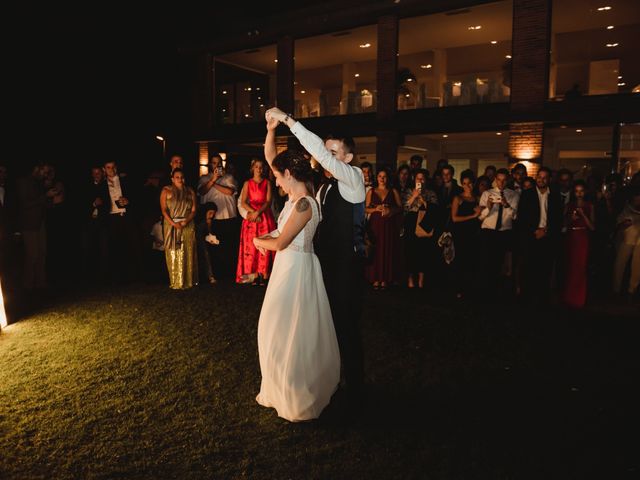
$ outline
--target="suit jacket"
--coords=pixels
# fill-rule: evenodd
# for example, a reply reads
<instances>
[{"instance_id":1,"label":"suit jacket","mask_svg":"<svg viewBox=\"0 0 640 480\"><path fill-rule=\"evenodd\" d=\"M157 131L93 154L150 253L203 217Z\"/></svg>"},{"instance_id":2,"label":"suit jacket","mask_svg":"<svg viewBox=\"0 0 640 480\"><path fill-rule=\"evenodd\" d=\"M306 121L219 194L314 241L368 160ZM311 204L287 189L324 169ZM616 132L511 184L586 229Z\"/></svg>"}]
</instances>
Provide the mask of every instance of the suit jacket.
<instances>
[{"instance_id":1,"label":"suit jacket","mask_svg":"<svg viewBox=\"0 0 640 480\"><path fill-rule=\"evenodd\" d=\"M101 183L96 184L92 181L87 187L83 197L83 203L82 212L83 220L89 221L94 220L92 215L95 208L97 209L98 216L95 220L99 222L103 222L107 219L110 212L110 203L106 202L104 196L104 186L106 183L105 179ZM94 207L93 204L97 198L101 198L103 202L99 207ZM107 190L107 198L108 196L108 188Z\"/></svg>"},{"instance_id":2,"label":"suit jacket","mask_svg":"<svg viewBox=\"0 0 640 480\"><path fill-rule=\"evenodd\" d=\"M447 195L446 185L442 185L436 192L438 199L439 205L443 208L450 208L454 197L461 193L462 189L457 183L457 182L454 178L451 183L451 187Z\"/></svg>"},{"instance_id":3,"label":"suit jacket","mask_svg":"<svg viewBox=\"0 0 640 480\"><path fill-rule=\"evenodd\" d=\"M126 207L127 212L127 216L136 212L136 203L135 192L129 181L129 177L125 175L119 175L120 185L123 196L128 199L129 203ZM100 186L100 196L103 200L103 202L106 206L106 211L107 215L110 214L112 204L107 180L106 177Z\"/></svg>"},{"instance_id":4,"label":"suit jacket","mask_svg":"<svg viewBox=\"0 0 640 480\"><path fill-rule=\"evenodd\" d=\"M540 220L540 205L538 196L537 187L523 191L519 202L517 222L517 229L519 236L522 241L534 240L534 233L538 227ZM564 206L561 197L557 191L550 191L548 199L547 210L547 236L554 240L560 235L563 223Z\"/></svg>"},{"instance_id":5,"label":"suit jacket","mask_svg":"<svg viewBox=\"0 0 640 480\"><path fill-rule=\"evenodd\" d=\"M47 205L47 198L43 181L30 175L18 180L17 185L18 206L17 217L21 231L34 231L39 229L45 220Z\"/></svg>"}]
</instances>

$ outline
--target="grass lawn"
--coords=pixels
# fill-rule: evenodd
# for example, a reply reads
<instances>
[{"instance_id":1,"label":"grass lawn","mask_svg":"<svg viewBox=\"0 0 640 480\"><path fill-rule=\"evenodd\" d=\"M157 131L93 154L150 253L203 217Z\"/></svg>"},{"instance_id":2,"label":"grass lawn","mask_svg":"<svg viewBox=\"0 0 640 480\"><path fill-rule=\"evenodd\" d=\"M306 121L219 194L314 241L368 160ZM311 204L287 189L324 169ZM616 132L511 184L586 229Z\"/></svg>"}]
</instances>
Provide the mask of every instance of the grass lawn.
<instances>
[{"instance_id":1,"label":"grass lawn","mask_svg":"<svg viewBox=\"0 0 640 480\"><path fill-rule=\"evenodd\" d=\"M640 463L636 452L640 398L637 393L639 318L625 308L610 316L605 309L592 309L579 315L559 311L543 312L522 311L519 305L474 309L449 305L437 295L404 290L368 293L362 325L369 399L358 417L345 418L340 391L318 421L293 425L254 402L260 382L256 337L258 319L264 288L224 285L174 292L163 286L136 285L122 290L65 294L0 333L0 479L128 478L189 479L218 478L301 479L401 479L638 478Z\"/></svg>"}]
</instances>

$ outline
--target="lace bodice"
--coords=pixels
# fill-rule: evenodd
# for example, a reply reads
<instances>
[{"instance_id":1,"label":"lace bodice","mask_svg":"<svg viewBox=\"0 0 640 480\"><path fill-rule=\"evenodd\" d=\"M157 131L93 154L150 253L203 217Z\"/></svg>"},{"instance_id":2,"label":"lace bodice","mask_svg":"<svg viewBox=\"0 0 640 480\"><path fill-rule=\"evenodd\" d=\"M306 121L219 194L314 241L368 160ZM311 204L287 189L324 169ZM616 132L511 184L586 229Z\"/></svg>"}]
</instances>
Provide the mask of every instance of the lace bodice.
<instances>
[{"instance_id":1,"label":"lace bodice","mask_svg":"<svg viewBox=\"0 0 640 480\"><path fill-rule=\"evenodd\" d=\"M321 216L317 202L312 196L304 196L310 203L312 211L312 217L298 234L292 241L287 248L297 251L310 253L314 252L313 245L313 240L317 227L321 220ZM287 201L278 218L278 231L281 232L294 209L296 204L300 199L294 202Z\"/></svg>"}]
</instances>

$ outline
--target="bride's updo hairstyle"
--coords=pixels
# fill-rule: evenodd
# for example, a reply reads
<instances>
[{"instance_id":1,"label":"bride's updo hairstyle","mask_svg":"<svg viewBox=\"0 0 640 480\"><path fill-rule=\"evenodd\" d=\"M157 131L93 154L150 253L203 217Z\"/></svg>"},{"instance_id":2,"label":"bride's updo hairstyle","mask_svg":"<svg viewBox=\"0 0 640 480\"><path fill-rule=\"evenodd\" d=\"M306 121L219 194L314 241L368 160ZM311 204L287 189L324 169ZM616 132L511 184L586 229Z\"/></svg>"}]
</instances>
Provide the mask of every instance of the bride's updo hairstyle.
<instances>
[{"instance_id":1,"label":"bride's updo hairstyle","mask_svg":"<svg viewBox=\"0 0 640 480\"><path fill-rule=\"evenodd\" d=\"M287 149L276 156L272 163L272 167L282 174L288 169L291 175L297 180L307 184L312 183L313 177L313 171L311 167L310 161L301 151L293 149Z\"/></svg>"}]
</instances>

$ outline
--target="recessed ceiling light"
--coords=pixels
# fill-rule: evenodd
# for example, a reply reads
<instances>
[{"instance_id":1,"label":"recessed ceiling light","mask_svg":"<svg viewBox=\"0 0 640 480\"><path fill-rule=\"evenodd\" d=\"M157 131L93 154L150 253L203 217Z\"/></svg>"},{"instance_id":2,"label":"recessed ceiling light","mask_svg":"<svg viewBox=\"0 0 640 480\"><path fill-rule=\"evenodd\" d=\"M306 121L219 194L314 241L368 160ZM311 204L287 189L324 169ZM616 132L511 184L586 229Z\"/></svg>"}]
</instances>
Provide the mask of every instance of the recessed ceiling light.
<instances>
[{"instance_id":1,"label":"recessed ceiling light","mask_svg":"<svg viewBox=\"0 0 640 480\"><path fill-rule=\"evenodd\" d=\"M610 25L606 27L608 29L606 30L611 30L615 28L614 25Z\"/></svg>"},{"instance_id":2,"label":"recessed ceiling light","mask_svg":"<svg viewBox=\"0 0 640 480\"><path fill-rule=\"evenodd\" d=\"M618 86L624 86L627 84L624 82L620 82L619 81Z\"/></svg>"},{"instance_id":3,"label":"recessed ceiling light","mask_svg":"<svg viewBox=\"0 0 640 480\"><path fill-rule=\"evenodd\" d=\"M359 47L362 48L367 48L371 47L371 44L370 43L366 43L364 44L360 44Z\"/></svg>"},{"instance_id":4,"label":"recessed ceiling light","mask_svg":"<svg viewBox=\"0 0 640 480\"><path fill-rule=\"evenodd\" d=\"M300 92L301 94L305 94L307 92L305 90L301 90Z\"/></svg>"},{"instance_id":5,"label":"recessed ceiling light","mask_svg":"<svg viewBox=\"0 0 640 480\"><path fill-rule=\"evenodd\" d=\"M359 77L360 75L361 74L358 73L354 74L354 77Z\"/></svg>"},{"instance_id":6,"label":"recessed ceiling light","mask_svg":"<svg viewBox=\"0 0 640 480\"><path fill-rule=\"evenodd\" d=\"M481 24L476 26L470 26L469 25L468 30L478 30L482 28Z\"/></svg>"},{"instance_id":7,"label":"recessed ceiling light","mask_svg":"<svg viewBox=\"0 0 640 480\"><path fill-rule=\"evenodd\" d=\"M443 138L447 138L449 136L447 134L443 134L442 136Z\"/></svg>"},{"instance_id":8,"label":"recessed ceiling light","mask_svg":"<svg viewBox=\"0 0 640 480\"><path fill-rule=\"evenodd\" d=\"M616 42L617 43L610 43L606 44L606 47L612 48L610 47L616 47L620 44Z\"/></svg>"},{"instance_id":9,"label":"recessed ceiling light","mask_svg":"<svg viewBox=\"0 0 640 480\"><path fill-rule=\"evenodd\" d=\"M578 133L582 133L582 129L576 129L577 134Z\"/></svg>"},{"instance_id":10,"label":"recessed ceiling light","mask_svg":"<svg viewBox=\"0 0 640 480\"><path fill-rule=\"evenodd\" d=\"M462 84L462 82L454 82L454 84L452 85L457 86L461 86Z\"/></svg>"},{"instance_id":11,"label":"recessed ceiling light","mask_svg":"<svg viewBox=\"0 0 640 480\"><path fill-rule=\"evenodd\" d=\"M494 45L498 43L497 40L492 40L490 43Z\"/></svg>"},{"instance_id":12,"label":"recessed ceiling light","mask_svg":"<svg viewBox=\"0 0 640 480\"><path fill-rule=\"evenodd\" d=\"M502 136L502 132L496 132L496 135L500 136L501 134Z\"/></svg>"},{"instance_id":13,"label":"recessed ceiling light","mask_svg":"<svg viewBox=\"0 0 640 480\"><path fill-rule=\"evenodd\" d=\"M605 6L601 7L598 7L597 10L600 11L607 11L612 9L612 7L610 6Z\"/></svg>"},{"instance_id":14,"label":"recessed ceiling light","mask_svg":"<svg viewBox=\"0 0 640 480\"><path fill-rule=\"evenodd\" d=\"M505 58L510 59L513 57L510 55L505 55Z\"/></svg>"},{"instance_id":15,"label":"recessed ceiling light","mask_svg":"<svg viewBox=\"0 0 640 480\"><path fill-rule=\"evenodd\" d=\"M226 95L227 93L226 89L225 91L224 89L222 92L223 95Z\"/></svg>"},{"instance_id":16,"label":"recessed ceiling light","mask_svg":"<svg viewBox=\"0 0 640 480\"><path fill-rule=\"evenodd\" d=\"M621 76L616 77L619 79L620 79L624 78Z\"/></svg>"},{"instance_id":17,"label":"recessed ceiling light","mask_svg":"<svg viewBox=\"0 0 640 480\"><path fill-rule=\"evenodd\" d=\"M432 68L432 65L431 64L427 64L425 65L421 65L420 68L424 69L428 69Z\"/></svg>"},{"instance_id":18,"label":"recessed ceiling light","mask_svg":"<svg viewBox=\"0 0 640 480\"><path fill-rule=\"evenodd\" d=\"M410 97L410 94L405 94L405 97L408 98Z\"/></svg>"},{"instance_id":19,"label":"recessed ceiling light","mask_svg":"<svg viewBox=\"0 0 640 480\"><path fill-rule=\"evenodd\" d=\"M407 78L406 82L407 80L407 82L411 82L414 80L411 78Z\"/></svg>"},{"instance_id":20,"label":"recessed ceiling light","mask_svg":"<svg viewBox=\"0 0 640 480\"><path fill-rule=\"evenodd\" d=\"M278 63L278 59L275 59L274 62L277 63Z\"/></svg>"}]
</instances>

